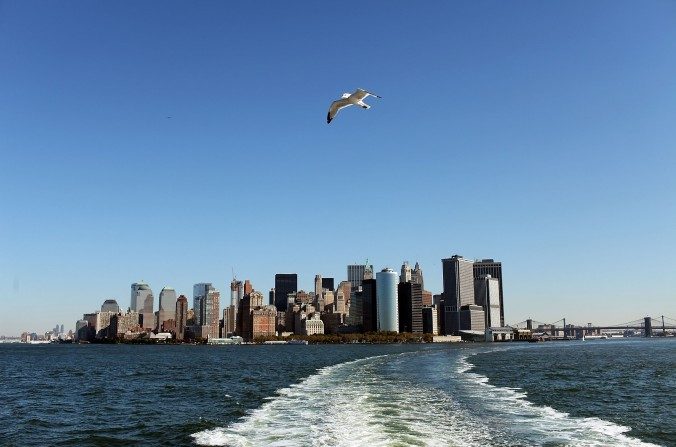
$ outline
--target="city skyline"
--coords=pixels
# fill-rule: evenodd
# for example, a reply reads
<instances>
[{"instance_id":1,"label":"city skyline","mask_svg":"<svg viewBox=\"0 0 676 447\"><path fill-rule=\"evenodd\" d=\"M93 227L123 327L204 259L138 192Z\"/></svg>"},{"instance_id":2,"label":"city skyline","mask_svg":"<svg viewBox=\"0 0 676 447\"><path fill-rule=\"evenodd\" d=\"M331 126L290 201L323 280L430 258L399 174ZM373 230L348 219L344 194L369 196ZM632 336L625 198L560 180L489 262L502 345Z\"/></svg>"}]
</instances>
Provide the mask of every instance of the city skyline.
<instances>
[{"instance_id":1,"label":"city skyline","mask_svg":"<svg viewBox=\"0 0 676 447\"><path fill-rule=\"evenodd\" d=\"M441 259L457 253L471 259L494 258L504 263L506 323L526 317L614 322L633 320L639 315L676 315L675 287L662 279L676 271L676 196L676 125L676 67L674 5L670 2L466 2L313 4L153 3L79 2L67 3L3 2L0 29L0 164L0 333L15 334L68 322L112 296L125 307L131 282L143 279L154 289L154 306L166 284L187 296L197 281L212 281L226 302L231 269L263 291L271 289L276 272L296 272L302 288L310 291L316 273L343 280L346 265L368 259L376 272L387 266L398 272L402 261L421 262L427 291L441 292ZM359 86L383 96L370 111L350 110L329 126L325 119L330 100ZM350 6L372 19L363 25L369 32L327 34ZM353 60L357 48L363 56L357 64L335 62Z\"/></svg>"}]
</instances>

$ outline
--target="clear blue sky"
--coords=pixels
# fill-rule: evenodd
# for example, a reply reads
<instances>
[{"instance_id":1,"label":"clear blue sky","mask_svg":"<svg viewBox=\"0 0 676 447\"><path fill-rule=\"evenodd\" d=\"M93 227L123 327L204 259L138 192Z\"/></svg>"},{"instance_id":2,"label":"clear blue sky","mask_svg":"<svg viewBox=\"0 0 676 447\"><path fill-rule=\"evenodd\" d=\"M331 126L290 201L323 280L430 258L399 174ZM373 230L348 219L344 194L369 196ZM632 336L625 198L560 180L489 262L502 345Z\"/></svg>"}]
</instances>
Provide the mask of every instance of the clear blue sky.
<instances>
[{"instance_id":1,"label":"clear blue sky","mask_svg":"<svg viewBox=\"0 0 676 447\"><path fill-rule=\"evenodd\" d=\"M428 290L441 291L441 258L457 253L470 258L492 257L503 262L506 320L514 323L530 316L541 321L618 323L649 315L676 316L676 9L674 1L364 2L64 2L0 1L0 335L46 330L58 322L71 329L77 319L111 297L129 307L131 282L144 279L156 294L167 284L190 297L194 282L212 282L227 295L232 266L240 279L250 278L257 290L270 290L276 272L298 272L301 287L311 289L315 273L346 279L346 264L369 259L377 268L399 268L403 260L420 261ZM371 110L345 109L330 126L325 121L329 102L359 86L383 96L370 99Z\"/></svg>"}]
</instances>

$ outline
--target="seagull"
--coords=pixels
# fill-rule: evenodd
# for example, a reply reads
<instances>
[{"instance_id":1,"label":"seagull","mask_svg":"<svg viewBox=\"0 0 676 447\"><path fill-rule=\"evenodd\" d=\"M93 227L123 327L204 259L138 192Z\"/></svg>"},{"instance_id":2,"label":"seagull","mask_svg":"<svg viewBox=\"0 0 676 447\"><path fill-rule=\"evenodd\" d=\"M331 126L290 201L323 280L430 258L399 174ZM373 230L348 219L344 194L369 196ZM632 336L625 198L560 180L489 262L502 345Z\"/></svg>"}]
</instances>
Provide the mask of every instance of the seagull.
<instances>
[{"instance_id":1,"label":"seagull","mask_svg":"<svg viewBox=\"0 0 676 447\"><path fill-rule=\"evenodd\" d=\"M327 117L327 123L330 123L334 118L338 112L340 110L351 105L358 105L365 109L369 109L370 105L364 103L362 100L369 96L373 96L380 99L382 97L359 88L353 93L343 93L342 98L331 103Z\"/></svg>"}]
</instances>

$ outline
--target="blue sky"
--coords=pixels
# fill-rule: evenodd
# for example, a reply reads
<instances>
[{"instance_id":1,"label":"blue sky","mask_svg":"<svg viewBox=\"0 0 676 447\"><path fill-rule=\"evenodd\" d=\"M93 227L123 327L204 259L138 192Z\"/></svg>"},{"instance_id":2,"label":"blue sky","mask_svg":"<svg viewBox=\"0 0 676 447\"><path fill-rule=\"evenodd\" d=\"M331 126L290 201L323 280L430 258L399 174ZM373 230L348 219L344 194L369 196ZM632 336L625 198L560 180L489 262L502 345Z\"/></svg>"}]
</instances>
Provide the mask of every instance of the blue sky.
<instances>
[{"instance_id":1,"label":"blue sky","mask_svg":"<svg viewBox=\"0 0 676 447\"><path fill-rule=\"evenodd\" d=\"M59 322L67 327L112 296L127 308L132 282L144 279L157 295L166 284L189 296L195 282L211 282L226 292L233 267L239 279L250 278L257 289L268 291L277 272L298 272L301 287L311 289L314 273L345 279L347 264L368 259L378 268L399 268L403 260L422 263L427 288L438 294L441 288L441 258L457 253L470 258L492 257L503 262L506 321L515 323L530 316L541 321L620 323L647 315L676 317L676 260L676 3L668 1L476 2L152 2L0 1L0 335L45 330ZM329 125L324 121L330 101L360 86L384 97L369 99L371 110L346 109Z\"/></svg>"}]
</instances>

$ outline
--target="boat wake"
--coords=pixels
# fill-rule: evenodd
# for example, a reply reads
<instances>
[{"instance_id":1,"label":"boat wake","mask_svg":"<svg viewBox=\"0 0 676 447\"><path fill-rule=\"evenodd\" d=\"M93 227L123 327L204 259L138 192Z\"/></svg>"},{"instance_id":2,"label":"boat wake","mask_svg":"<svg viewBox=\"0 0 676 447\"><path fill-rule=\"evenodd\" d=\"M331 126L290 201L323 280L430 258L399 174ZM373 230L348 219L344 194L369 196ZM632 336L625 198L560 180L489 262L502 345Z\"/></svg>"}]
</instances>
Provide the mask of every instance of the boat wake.
<instances>
[{"instance_id":1,"label":"boat wake","mask_svg":"<svg viewBox=\"0 0 676 447\"><path fill-rule=\"evenodd\" d=\"M474 372L466 354L452 350L376 356L325 367L297 384L281 389L260 407L238 421L226 427L201 431L191 436L198 445L223 446L352 446L356 445L383 446L420 446L526 445L651 446L626 435L629 428L595 418L576 418L548 407L537 406L528 401L523 391L490 385L487 378Z\"/></svg>"}]
</instances>

